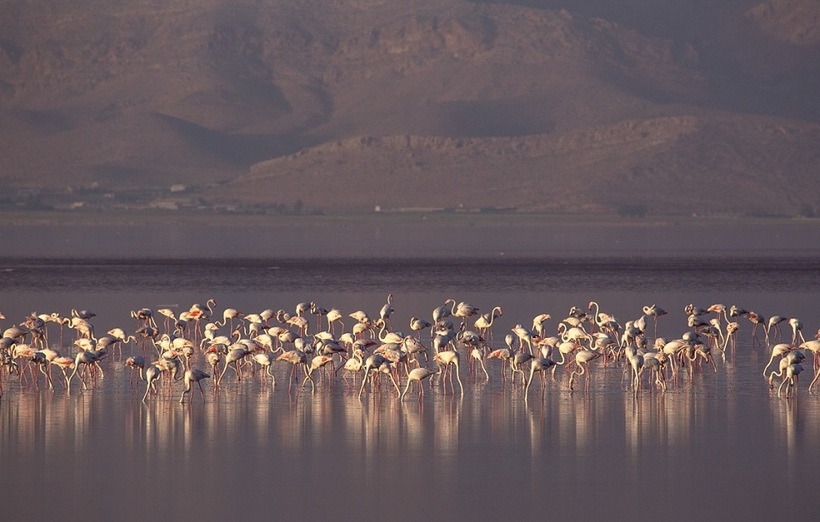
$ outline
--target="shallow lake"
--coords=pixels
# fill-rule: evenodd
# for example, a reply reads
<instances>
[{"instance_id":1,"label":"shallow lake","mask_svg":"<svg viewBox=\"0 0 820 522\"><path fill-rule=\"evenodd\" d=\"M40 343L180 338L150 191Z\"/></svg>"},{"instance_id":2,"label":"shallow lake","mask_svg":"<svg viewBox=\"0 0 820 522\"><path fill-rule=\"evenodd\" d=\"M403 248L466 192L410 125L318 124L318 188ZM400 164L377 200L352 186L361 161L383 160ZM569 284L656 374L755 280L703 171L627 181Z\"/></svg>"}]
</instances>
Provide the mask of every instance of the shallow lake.
<instances>
[{"instance_id":1,"label":"shallow lake","mask_svg":"<svg viewBox=\"0 0 820 522\"><path fill-rule=\"evenodd\" d=\"M537 377L525 398L523 386L501 381L499 361L487 361L489 380L468 370L465 354L461 370L464 394L435 382L420 401L413 392L399 402L391 385L361 396L341 378L288 389L289 364L274 363L275 388L255 374L240 381L229 371L218 390L209 379L180 405L181 382L142 403L145 383L130 384L124 357L142 350L133 345L101 362L105 373L85 391L75 377L69 392L58 382L54 392L4 374L0 416L0 474L4 519L166 519L254 517L428 519L590 518L683 519L810 519L820 512L820 501L810 490L820 465L820 397L806 391L813 374L809 355L794 398L778 397L761 376L770 354L768 348L752 341L752 323L741 317L736 350L691 374L683 371L663 392L647 383L637 392L630 390L619 364L591 363L589 388L568 389L565 367L542 388ZM658 335L675 339L688 329L685 305L735 304L762 314L801 318L806 338L813 338L820 325L815 299L820 289L820 256L815 251L787 257L748 254L561 257L496 259L451 257L447 259L291 258L274 261L251 258L114 260L103 258L7 259L0 264L3 329L21 322L27 314L92 309L97 336L117 326L132 334L139 324L129 313L143 307L181 311L214 297L216 318L229 306L247 313L293 308L303 300L342 310L348 331L354 322L347 314L361 309L376 317L389 292L394 295L392 328L408 333L411 316L426 318L448 298L473 303L484 313L500 305L505 313L494 322L494 349L518 322L529 328L536 314L549 313L551 332L572 306L585 308L592 299L621 323L639 318L643 306L655 303L669 311L659 322ZM69 352L74 333L65 329L62 351ZM59 345L59 330L50 326L50 344ZM206 368L201 354L196 353L192 365ZM782 335L792 339L787 322Z\"/></svg>"}]
</instances>

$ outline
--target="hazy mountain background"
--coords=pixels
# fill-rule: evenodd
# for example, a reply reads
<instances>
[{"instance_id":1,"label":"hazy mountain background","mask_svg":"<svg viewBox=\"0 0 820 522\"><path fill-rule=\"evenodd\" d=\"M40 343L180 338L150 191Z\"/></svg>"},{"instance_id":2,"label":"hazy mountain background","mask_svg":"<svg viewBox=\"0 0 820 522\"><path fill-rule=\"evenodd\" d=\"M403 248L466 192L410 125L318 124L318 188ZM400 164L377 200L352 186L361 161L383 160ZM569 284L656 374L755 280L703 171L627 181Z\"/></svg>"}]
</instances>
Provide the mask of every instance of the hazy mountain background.
<instances>
[{"instance_id":1,"label":"hazy mountain background","mask_svg":"<svg viewBox=\"0 0 820 522\"><path fill-rule=\"evenodd\" d=\"M786 215L814 216L820 209L820 3L815 0L539 0L512 2L449 0L254 1L250 0L0 0L0 186L4 205L88 198L100 205L146 205L172 197L174 204L279 210L316 209L324 212L406 208L513 208L524 211Z\"/></svg>"}]
</instances>

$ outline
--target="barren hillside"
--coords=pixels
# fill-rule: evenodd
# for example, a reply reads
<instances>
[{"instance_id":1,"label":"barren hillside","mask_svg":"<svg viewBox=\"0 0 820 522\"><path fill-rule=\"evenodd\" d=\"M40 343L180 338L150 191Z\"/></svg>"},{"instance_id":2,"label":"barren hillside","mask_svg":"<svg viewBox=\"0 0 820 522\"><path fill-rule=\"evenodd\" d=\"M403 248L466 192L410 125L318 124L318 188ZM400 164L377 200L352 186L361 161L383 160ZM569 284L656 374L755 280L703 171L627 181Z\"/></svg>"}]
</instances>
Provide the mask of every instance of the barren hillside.
<instances>
[{"instance_id":1,"label":"barren hillside","mask_svg":"<svg viewBox=\"0 0 820 522\"><path fill-rule=\"evenodd\" d=\"M157 191L138 198L145 203L173 185L182 187L177 202L273 210L304 208L326 211L413 208L511 208L527 211L815 214L820 192L816 179L820 141L818 3L808 0L696 2L688 19L674 2L627 1L619 12L606 2L530 1L519 4L447 0L319 2L208 0L198 2L1 0L0 5L0 181L10 205L22 188L52 194L104 193L109 206L134 201L133 191Z\"/></svg>"}]
</instances>

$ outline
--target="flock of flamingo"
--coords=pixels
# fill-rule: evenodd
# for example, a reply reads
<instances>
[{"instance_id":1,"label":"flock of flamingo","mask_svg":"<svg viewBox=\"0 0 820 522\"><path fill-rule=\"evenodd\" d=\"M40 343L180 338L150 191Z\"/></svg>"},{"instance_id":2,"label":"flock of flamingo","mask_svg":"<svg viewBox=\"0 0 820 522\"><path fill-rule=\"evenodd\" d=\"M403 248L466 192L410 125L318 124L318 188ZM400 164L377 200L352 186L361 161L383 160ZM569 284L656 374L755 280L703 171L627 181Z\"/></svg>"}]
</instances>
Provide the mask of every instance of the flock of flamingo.
<instances>
[{"instance_id":1,"label":"flock of flamingo","mask_svg":"<svg viewBox=\"0 0 820 522\"><path fill-rule=\"evenodd\" d=\"M572 390L579 381L588 389L593 365L621 365L621 387L637 391L643 388L665 391L681 374L717 370L714 359L734 352L741 318L751 322L752 343L767 347L772 353L762 372L764 380L778 395L795 396L807 351L812 352L814 376L807 390L812 391L820 375L817 355L820 350L820 330L811 341L803 337L801 320L774 315L767 320L758 313L716 303L704 309L690 303L684 310L687 325L681 337L669 340L658 336L658 321L668 312L655 305L645 306L637 319L621 324L611 315L603 312L595 301L582 308L572 307L551 333L548 329L549 313L535 315L530 329L520 323L505 334L502 348L495 348L493 324L504 312L500 305L485 314L469 303L448 299L433 310L429 320L412 317L409 335L397 331L392 323L393 297L390 293L376 317L359 310L346 315L337 309L327 310L310 301L297 304L293 314L284 310L247 313L225 307L219 320L213 298L178 314L170 308L133 310L130 315L137 323L132 335L118 327L98 336L93 324L94 312L74 309L68 318L58 313L29 315L18 325L6 328L0 341L0 398L4 380L17 378L20 389L55 389L54 366L63 374L57 382L69 391L76 376L82 390L95 386L112 360L130 368L130 385L144 381L143 399L175 396L173 384L182 380L181 403L197 386L204 401L203 379L211 379L213 388L222 387L224 379L248 380L248 374L257 375L271 386L276 386L273 364L289 363L288 392L296 385L315 391L331 387L341 378L352 393L393 393L402 401L411 389L422 398L425 379L432 390L434 380L444 393L456 393L454 380L463 396L462 372L476 379L491 380L487 365L497 360L500 381L513 387L520 381L526 398L537 373L543 394L550 377ZM784 322L791 326L791 340L782 329ZM467 369L460 368L466 358Z\"/></svg>"}]
</instances>

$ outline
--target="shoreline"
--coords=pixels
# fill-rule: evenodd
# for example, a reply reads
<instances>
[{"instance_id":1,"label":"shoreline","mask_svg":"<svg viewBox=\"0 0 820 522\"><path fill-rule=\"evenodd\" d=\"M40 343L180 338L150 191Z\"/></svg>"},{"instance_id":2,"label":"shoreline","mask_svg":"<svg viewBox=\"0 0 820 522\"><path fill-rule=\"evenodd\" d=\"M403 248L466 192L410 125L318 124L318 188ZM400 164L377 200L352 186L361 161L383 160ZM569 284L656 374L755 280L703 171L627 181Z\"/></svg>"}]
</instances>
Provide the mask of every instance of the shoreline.
<instances>
[{"instance_id":1,"label":"shoreline","mask_svg":"<svg viewBox=\"0 0 820 522\"><path fill-rule=\"evenodd\" d=\"M345 212L316 214L310 213L298 214L226 213L192 210L96 210L0 210L0 226L19 226L133 225L166 224L170 221L179 224L192 224L196 223L223 226L261 225L268 226L287 226L295 224L371 223L394 224L405 223L464 224L468 223L493 224L583 225L618 226L626 225L639 226L661 226L730 224L735 223L769 225L820 224L820 218L781 216L701 215L670 214L666 215L627 216L602 214L569 213L449 211L389 211L349 213Z\"/></svg>"},{"instance_id":2,"label":"shoreline","mask_svg":"<svg viewBox=\"0 0 820 522\"><path fill-rule=\"evenodd\" d=\"M505 258L644 257L679 255L734 255L773 256L820 252L820 219L682 217L678 216L634 218L616 216L525 214L400 214L384 213L308 216L212 215L171 212L133 213L22 213L0 213L0 239L6 247L2 257L24 259L97 258L101 259L248 258L384 259Z\"/></svg>"}]
</instances>

